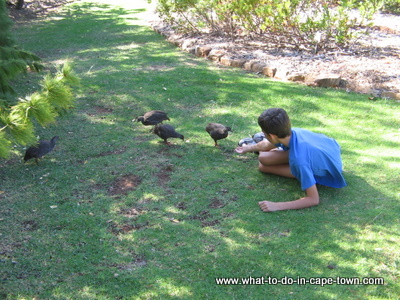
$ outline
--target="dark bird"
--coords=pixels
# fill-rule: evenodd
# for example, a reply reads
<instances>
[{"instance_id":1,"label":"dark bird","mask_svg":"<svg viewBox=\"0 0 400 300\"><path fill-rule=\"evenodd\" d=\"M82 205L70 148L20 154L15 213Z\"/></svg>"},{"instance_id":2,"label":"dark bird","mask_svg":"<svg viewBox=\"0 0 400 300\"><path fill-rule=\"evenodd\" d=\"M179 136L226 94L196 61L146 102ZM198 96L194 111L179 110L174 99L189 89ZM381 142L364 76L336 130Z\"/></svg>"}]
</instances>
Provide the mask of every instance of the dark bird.
<instances>
[{"instance_id":1,"label":"dark bird","mask_svg":"<svg viewBox=\"0 0 400 300\"><path fill-rule=\"evenodd\" d=\"M39 163L38 159L42 158L45 155L52 151L55 146L57 141L59 138L58 136L54 136L50 141L46 140L38 141L37 145L29 147L26 151L24 158L25 162L34 157L37 164Z\"/></svg>"},{"instance_id":2,"label":"dark bird","mask_svg":"<svg viewBox=\"0 0 400 300\"><path fill-rule=\"evenodd\" d=\"M213 139L215 143L216 148L217 147L219 146L217 142L218 140L226 138L228 136L228 132L231 131L231 128L226 126L222 124L216 123L210 123L206 126L206 130Z\"/></svg>"},{"instance_id":3,"label":"dark bird","mask_svg":"<svg viewBox=\"0 0 400 300\"><path fill-rule=\"evenodd\" d=\"M175 131L174 127L168 124L159 124L154 127L153 132L154 133L164 140L165 143L169 145L171 144L166 140L169 138L179 138L183 140L184 140L184 136L181 134Z\"/></svg>"},{"instance_id":4,"label":"dark bird","mask_svg":"<svg viewBox=\"0 0 400 300\"><path fill-rule=\"evenodd\" d=\"M151 110L153 111L146 112L143 116L139 116L136 120L136 122L142 122L143 125L147 126L152 125L156 125L166 120L170 120L165 112L157 110Z\"/></svg>"}]
</instances>

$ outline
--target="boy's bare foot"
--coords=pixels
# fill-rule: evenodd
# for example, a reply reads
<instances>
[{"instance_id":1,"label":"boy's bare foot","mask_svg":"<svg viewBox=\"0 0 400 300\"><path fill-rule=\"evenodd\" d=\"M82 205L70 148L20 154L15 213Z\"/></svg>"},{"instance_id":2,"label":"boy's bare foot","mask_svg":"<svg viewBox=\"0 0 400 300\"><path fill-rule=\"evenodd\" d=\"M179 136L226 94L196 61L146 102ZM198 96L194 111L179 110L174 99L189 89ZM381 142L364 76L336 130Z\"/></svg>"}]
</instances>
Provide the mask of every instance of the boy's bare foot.
<instances>
[{"instance_id":1,"label":"boy's bare foot","mask_svg":"<svg viewBox=\"0 0 400 300\"><path fill-rule=\"evenodd\" d=\"M279 210L277 206L277 203L272 202L268 201L262 201L258 203L262 211L267 212L273 212Z\"/></svg>"}]
</instances>

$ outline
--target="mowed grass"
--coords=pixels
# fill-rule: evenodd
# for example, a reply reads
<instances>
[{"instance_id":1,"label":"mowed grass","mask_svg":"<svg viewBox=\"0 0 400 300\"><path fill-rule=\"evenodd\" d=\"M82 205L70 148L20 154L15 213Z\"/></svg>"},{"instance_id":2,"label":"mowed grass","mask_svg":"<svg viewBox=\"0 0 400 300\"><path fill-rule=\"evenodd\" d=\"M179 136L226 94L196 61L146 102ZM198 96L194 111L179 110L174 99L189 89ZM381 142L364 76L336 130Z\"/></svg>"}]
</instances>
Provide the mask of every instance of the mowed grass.
<instances>
[{"instance_id":1,"label":"mowed grass","mask_svg":"<svg viewBox=\"0 0 400 300\"><path fill-rule=\"evenodd\" d=\"M400 134L399 127L399 103L393 100L369 100L368 96L330 89L319 89L269 80L237 69L223 68L180 51L144 24L142 18L146 5L146 1L129 1L135 4L104 0L100 2L77 1L56 14L15 28L15 36L22 47L39 55L50 69L68 59L75 63L75 72L81 77L81 86L76 89L76 108L47 128L38 128L39 137L46 140L57 134L60 139L54 151L46 156L39 164L21 162L25 148L18 146L10 159L0 161L0 298L9 299L383 299L397 299L399 293ZM304 196L297 181L258 173L256 155L238 155L233 150L240 139L258 132L257 116L268 107L283 107L288 111L294 127L302 127L334 137L341 144L348 187L341 189L320 187L321 205L312 208L266 214L260 211L256 202L262 200L287 201ZM220 277L292 279L353 278L380 277L385 284L358 285L344 284L311 284L217 285L215 279ZM165 110L171 118L170 124L185 136L185 142L175 139L169 148L146 127L131 120L152 108ZM210 120L232 126L233 132L217 149L204 129ZM36 89L39 76L30 74L15 83L22 95Z\"/></svg>"}]
</instances>

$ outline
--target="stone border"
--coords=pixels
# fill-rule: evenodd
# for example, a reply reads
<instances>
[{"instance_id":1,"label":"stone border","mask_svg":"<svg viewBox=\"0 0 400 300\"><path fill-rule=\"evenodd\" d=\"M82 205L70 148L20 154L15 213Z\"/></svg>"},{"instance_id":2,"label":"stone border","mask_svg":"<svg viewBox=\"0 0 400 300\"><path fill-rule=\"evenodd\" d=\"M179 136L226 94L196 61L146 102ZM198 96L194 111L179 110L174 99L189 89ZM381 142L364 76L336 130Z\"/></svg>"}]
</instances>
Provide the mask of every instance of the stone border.
<instances>
[{"instance_id":1,"label":"stone border","mask_svg":"<svg viewBox=\"0 0 400 300\"><path fill-rule=\"evenodd\" d=\"M330 88L346 88L348 81L340 77L342 76L335 74L318 74L296 73L291 73L284 69L280 70L277 68L269 66L264 62L252 59L248 60L241 58L233 58L224 50L216 48L214 49L208 45L199 45L196 38L186 38L181 35L177 34L169 27L158 22L151 25L154 31L165 37L167 41L187 52L199 57L203 57L221 65L231 67L241 68L247 71L263 75L267 77L283 81L289 81L304 84L310 86ZM378 95L371 94L374 97L390 98L400 101L400 93L387 91L383 91Z\"/></svg>"}]
</instances>

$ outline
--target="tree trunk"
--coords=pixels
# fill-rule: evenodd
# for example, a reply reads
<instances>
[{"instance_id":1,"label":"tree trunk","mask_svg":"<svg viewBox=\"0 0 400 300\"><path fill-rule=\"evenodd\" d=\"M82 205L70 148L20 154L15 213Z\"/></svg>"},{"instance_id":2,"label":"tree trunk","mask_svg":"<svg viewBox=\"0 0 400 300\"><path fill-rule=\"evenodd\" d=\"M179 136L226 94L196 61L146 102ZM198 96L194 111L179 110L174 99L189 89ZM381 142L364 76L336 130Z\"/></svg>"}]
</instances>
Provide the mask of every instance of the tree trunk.
<instances>
[{"instance_id":1,"label":"tree trunk","mask_svg":"<svg viewBox=\"0 0 400 300\"><path fill-rule=\"evenodd\" d=\"M16 4L16 9L20 9L19 10L23 8L24 2L24 0L18 0Z\"/></svg>"}]
</instances>

